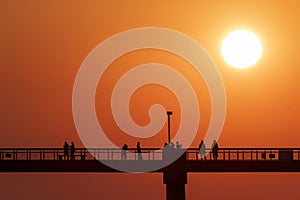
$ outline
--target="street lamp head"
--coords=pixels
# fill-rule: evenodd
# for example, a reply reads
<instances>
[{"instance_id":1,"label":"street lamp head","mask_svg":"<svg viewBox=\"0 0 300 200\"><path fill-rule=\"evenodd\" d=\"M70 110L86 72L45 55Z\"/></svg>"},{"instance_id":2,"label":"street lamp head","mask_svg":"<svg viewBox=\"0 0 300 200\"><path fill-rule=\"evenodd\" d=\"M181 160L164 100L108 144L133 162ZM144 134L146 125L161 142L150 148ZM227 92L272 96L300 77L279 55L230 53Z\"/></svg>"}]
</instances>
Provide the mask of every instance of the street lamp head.
<instances>
[{"instance_id":1,"label":"street lamp head","mask_svg":"<svg viewBox=\"0 0 300 200\"><path fill-rule=\"evenodd\" d=\"M167 115L172 115L174 113L171 111L167 111Z\"/></svg>"}]
</instances>

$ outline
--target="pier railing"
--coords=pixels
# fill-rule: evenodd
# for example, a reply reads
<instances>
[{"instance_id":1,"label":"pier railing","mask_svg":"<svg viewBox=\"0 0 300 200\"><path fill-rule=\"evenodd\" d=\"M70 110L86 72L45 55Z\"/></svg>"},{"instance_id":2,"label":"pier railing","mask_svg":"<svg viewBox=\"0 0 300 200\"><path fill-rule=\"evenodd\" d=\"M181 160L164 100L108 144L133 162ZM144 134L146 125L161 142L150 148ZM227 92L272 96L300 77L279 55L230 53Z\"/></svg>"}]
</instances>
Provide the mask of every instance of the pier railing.
<instances>
[{"instance_id":1,"label":"pier railing","mask_svg":"<svg viewBox=\"0 0 300 200\"><path fill-rule=\"evenodd\" d=\"M270 160L268 161L274 160L272 161L281 160L300 160L300 148L219 148L218 151L218 155L217 160L232 161L261 161ZM201 158L199 153L199 149L195 148L189 148L191 149L187 149L187 160L213 160L213 154L211 150L212 149L206 149L206 154L205 158Z\"/></svg>"},{"instance_id":2,"label":"pier railing","mask_svg":"<svg viewBox=\"0 0 300 200\"><path fill-rule=\"evenodd\" d=\"M217 160L222 161L260 161L293 160L300 160L300 148L219 148ZM66 155L63 148L0 148L0 160L4 161L5 160L70 160L70 154ZM74 160L122 160L122 155L125 152L120 149L110 148L76 148L74 155ZM214 160L212 152L210 148L206 148L206 156L201 159L198 148L187 148L186 151L186 159L191 161L202 160ZM157 148L142 148L141 151L144 160L162 160L163 156L163 149ZM129 148L126 152L126 160L137 160L137 149L133 148ZM176 149L171 151L177 151Z\"/></svg>"}]
</instances>

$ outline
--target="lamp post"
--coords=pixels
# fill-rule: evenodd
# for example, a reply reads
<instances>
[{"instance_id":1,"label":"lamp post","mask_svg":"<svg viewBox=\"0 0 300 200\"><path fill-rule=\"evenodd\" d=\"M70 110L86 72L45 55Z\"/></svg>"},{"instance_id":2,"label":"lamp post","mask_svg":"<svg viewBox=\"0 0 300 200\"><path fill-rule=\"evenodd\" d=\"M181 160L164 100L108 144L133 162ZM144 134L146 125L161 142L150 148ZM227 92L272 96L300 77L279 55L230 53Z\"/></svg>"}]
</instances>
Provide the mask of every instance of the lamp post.
<instances>
[{"instance_id":1,"label":"lamp post","mask_svg":"<svg viewBox=\"0 0 300 200\"><path fill-rule=\"evenodd\" d=\"M174 114L173 113L172 111L167 111L168 119L168 143L170 143L170 115Z\"/></svg>"}]
</instances>

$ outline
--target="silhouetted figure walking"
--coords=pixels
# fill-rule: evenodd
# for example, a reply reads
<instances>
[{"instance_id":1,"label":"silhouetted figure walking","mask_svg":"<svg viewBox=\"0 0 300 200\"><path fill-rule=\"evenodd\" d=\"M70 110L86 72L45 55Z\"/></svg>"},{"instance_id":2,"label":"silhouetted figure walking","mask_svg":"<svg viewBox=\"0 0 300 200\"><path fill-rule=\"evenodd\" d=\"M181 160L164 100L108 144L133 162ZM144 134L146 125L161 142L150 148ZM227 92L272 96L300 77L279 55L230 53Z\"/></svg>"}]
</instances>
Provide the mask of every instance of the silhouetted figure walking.
<instances>
[{"instance_id":1,"label":"silhouetted figure walking","mask_svg":"<svg viewBox=\"0 0 300 200\"><path fill-rule=\"evenodd\" d=\"M214 140L212 146L213 159L216 160L217 160L218 156L218 145L216 141L217 140Z\"/></svg>"},{"instance_id":2,"label":"silhouetted figure walking","mask_svg":"<svg viewBox=\"0 0 300 200\"><path fill-rule=\"evenodd\" d=\"M140 142L137 142L137 148L138 160L143 160L141 152Z\"/></svg>"},{"instance_id":3,"label":"silhouetted figure walking","mask_svg":"<svg viewBox=\"0 0 300 200\"><path fill-rule=\"evenodd\" d=\"M175 145L172 141L170 144L170 148L171 150L175 150Z\"/></svg>"},{"instance_id":4,"label":"silhouetted figure walking","mask_svg":"<svg viewBox=\"0 0 300 200\"><path fill-rule=\"evenodd\" d=\"M70 148L70 158L71 160L75 160L75 146L74 142L72 142Z\"/></svg>"},{"instance_id":5,"label":"silhouetted figure walking","mask_svg":"<svg viewBox=\"0 0 300 200\"><path fill-rule=\"evenodd\" d=\"M169 144L165 142L164 145L164 147L167 147L168 145Z\"/></svg>"},{"instance_id":6,"label":"silhouetted figure walking","mask_svg":"<svg viewBox=\"0 0 300 200\"><path fill-rule=\"evenodd\" d=\"M170 144L166 143L164 143L164 147L162 151L162 159L165 160L168 158L170 148Z\"/></svg>"},{"instance_id":7,"label":"silhouetted figure walking","mask_svg":"<svg viewBox=\"0 0 300 200\"><path fill-rule=\"evenodd\" d=\"M64 160L69 160L69 144L66 142L65 141L63 146L64 152Z\"/></svg>"},{"instance_id":8,"label":"silhouetted figure walking","mask_svg":"<svg viewBox=\"0 0 300 200\"><path fill-rule=\"evenodd\" d=\"M127 153L128 145L126 144L124 144L122 148L122 153L121 157L123 157L120 159L125 160L127 159Z\"/></svg>"},{"instance_id":9,"label":"silhouetted figure walking","mask_svg":"<svg viewBox=\"0 0 300 200\"><path fill-rule=\"evenodd\" d=\"M199 145L199 149L200 159L203 160L203 157L206 161L206 154L205 156L206 152L206 146L204 142L203 141L202 139Z\"/></svg>"}]
</instances>

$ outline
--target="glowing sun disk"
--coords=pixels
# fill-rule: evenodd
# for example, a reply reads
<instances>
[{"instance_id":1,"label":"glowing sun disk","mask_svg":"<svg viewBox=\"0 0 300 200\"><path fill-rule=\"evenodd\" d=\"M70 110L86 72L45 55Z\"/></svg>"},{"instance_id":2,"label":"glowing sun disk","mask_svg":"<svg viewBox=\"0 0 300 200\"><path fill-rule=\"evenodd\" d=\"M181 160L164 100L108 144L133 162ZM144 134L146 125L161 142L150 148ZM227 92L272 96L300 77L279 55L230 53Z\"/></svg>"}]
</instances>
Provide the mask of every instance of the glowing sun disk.
<instances>
[{"instance_id":1,"label":"glowing sun disk","mask_svg":"<svg viewBox=\"0 0 300 200\"><path fill-rule=\"evenodd\" d=\"M262 47L261 43L259 39L253 32L246 30L237 30L232 32L231 32L227 35L223 41L222 45L221 50L222 55L225 61L230 65L237 68L246 68L251 66L257 63L257 62L261 56L262 51Z\"/></svg>"}]
</instances>

